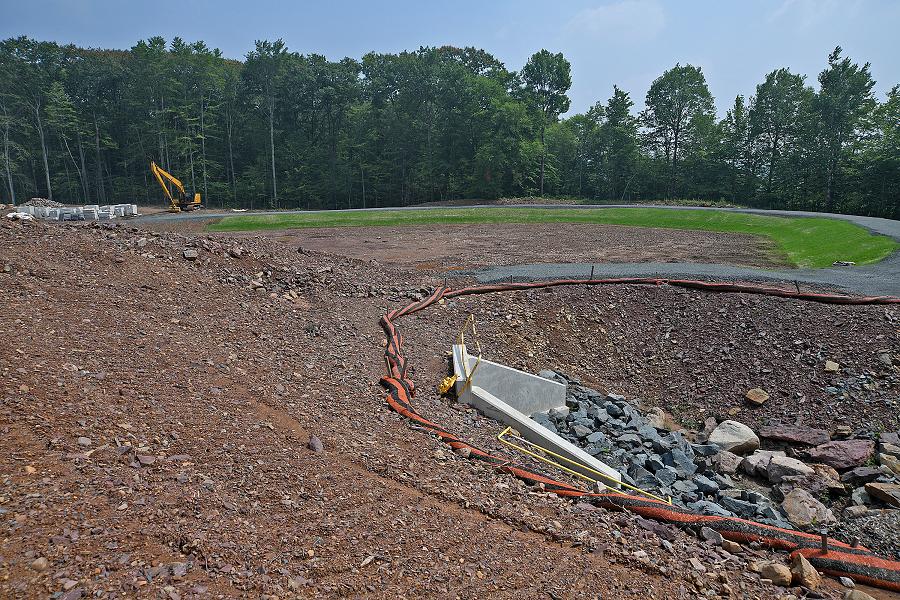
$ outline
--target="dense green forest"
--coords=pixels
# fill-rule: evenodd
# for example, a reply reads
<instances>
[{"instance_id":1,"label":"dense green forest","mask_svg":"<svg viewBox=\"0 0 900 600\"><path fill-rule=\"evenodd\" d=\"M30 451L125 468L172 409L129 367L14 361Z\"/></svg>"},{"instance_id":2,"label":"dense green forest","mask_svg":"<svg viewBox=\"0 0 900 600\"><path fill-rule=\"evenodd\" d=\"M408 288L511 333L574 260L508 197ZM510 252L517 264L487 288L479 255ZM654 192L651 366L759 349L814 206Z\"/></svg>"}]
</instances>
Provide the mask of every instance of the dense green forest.
<instances>
[{"instance_id":1,"label":"dense green forest","mask_svg":"<svg viewBox=\"0 0 900 600\"><path fill-rule=\"evenodd\" d=\"M203 44L154 37L127 50L86 49L19 37L0 42L0 202L15 204L36 196L71 204L160 203L164 197L149 168L151 159L182 181L188 193L200 192L206 206L317 209L395 206L450 199L549 196L604 202L688 199L772 208L818 210L900 218L900 85L882 102L875 97L869 66L854 63L837 49L823 61L817 89L785 67L769 74L750 97L738 96L721 121L701 69L679 63L652 82L639 115L629 94L614 86L611 99L598 101L587 113L559 118L569 110L570 67L563 55L540 50L516 73L483 50L443 47L330 62L323 56L291 53L282 42L259 41L242 62L228 59Z\"/></svg>"}]
</instances>

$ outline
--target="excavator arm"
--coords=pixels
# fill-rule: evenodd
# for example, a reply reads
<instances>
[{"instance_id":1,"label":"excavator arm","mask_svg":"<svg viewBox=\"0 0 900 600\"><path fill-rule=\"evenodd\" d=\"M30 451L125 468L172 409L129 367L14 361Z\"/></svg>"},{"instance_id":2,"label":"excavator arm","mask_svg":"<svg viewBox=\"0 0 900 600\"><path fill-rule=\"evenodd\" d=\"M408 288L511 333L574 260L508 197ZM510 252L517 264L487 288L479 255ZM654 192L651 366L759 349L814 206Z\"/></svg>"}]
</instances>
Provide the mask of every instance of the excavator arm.
<instances>
[{"instance_id":1,"label":"excavator arm","mask_svg":"<svg viewBox=\"0 0 900 600\"><path fill-rule=\"evenodd\" d=\"M187 201L185 195L184 187L180 181L156 165L155 162L151 161L151 169L165 192L170 201L171 205L169 210L173 212L179 212L183 210L192 210L196 208L201 208L200 194L195 194L193 201ZM167 184L168 182L175 188L176 196L173 196Z\"/></svg>"}]
</instances>

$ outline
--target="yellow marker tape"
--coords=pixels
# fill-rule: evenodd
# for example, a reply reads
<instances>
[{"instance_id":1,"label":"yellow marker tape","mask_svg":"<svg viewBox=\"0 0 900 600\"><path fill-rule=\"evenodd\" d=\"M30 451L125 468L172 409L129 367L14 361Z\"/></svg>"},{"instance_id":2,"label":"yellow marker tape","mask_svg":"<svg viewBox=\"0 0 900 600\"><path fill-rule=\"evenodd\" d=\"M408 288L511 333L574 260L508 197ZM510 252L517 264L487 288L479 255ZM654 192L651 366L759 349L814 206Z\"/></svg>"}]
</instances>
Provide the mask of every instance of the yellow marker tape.
<instances>
[{"instance_id":1,"label":"yellow marker tape","mask_svg":"<svg viewBox=\"0 0 900 600\"><path fill-rule=\"evenodd\" d=\"M595 474L602 478L613 482L641 494L671 505L671 502L623 482L617 480L582 464L554 453L548 450L518 436L510 434L510 437L530 445L556 458L578 466ZM594 480L582 474L561 465L503 439L503 436L507 434L512 428L508 427L497 436L499 441L535 458L552 465L566 472L591 482L592 483L599 483L599 480Z\"/></svg>"}]
</instances>

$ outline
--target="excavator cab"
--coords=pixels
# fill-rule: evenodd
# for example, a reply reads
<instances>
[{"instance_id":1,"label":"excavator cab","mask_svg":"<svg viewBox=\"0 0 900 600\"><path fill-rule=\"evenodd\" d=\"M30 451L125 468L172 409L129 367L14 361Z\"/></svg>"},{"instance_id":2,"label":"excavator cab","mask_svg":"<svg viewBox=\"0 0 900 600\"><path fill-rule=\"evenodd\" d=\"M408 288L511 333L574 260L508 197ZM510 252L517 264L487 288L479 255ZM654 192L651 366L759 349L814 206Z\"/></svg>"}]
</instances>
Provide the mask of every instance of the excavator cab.
<instances>
[{"instance_id":1,"label":"excavator cab","mask_svg":"<svg viewBox=\"0 0 900 600\"><path fill-rule=\"evenodd\" d=\"M170 202L169 212L174 212L189 211L203 208L200 194L197 192L192 200L187 200L183 186L180 181L156 165L155 162L151 161L151 168L158 181L163 188ZM175 196L170 191L167 182L175 188Z\"/></svg>"}]
</instances>

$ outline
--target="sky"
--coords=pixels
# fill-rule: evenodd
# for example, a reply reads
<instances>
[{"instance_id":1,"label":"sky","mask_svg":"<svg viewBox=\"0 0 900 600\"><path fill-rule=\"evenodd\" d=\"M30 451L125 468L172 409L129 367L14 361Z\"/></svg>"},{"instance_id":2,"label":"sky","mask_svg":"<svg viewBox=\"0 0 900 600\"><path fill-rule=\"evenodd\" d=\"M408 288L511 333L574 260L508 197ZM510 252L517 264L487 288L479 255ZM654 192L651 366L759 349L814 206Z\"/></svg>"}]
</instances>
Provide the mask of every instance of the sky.
<instances>
[{"instance_id":1,"label":"sky","mask_svg":"<svg viewBox=\"0 0 900 600\"><path fill-rule=\"evenodd\" d=\"M0 40L25 35L35 40L102 49L129 49L139 41L161 35L168 43L176 36L189 43L202 40L208 47L220 49L225 57L242 60L258 40L283 40L289 51L323 55L333 62L345 57L359 59L368 52L395 53L430 46L474 46L490 53L510 70L519 71L532 55L543 49L562 54L571 64L571 108L565 117L585 112L598 101L606 105L615 85L629 93L637 111L643 108L644 98L653 81L677 64L701 67L722 119L739 94L749 98L768 73L783 67L807 77L806 84L818 89L817 75L827 67L827 57L838 45L855 64L869 63L879 102L894 85L900 84L900 40L895 32L900 24L900 0L558 0L552 4L544 0L458 0L440 3L423 1L297 0L158 0L149 3L132 0L3 0L0 4Z\"/></svg>"}]
</instances>

